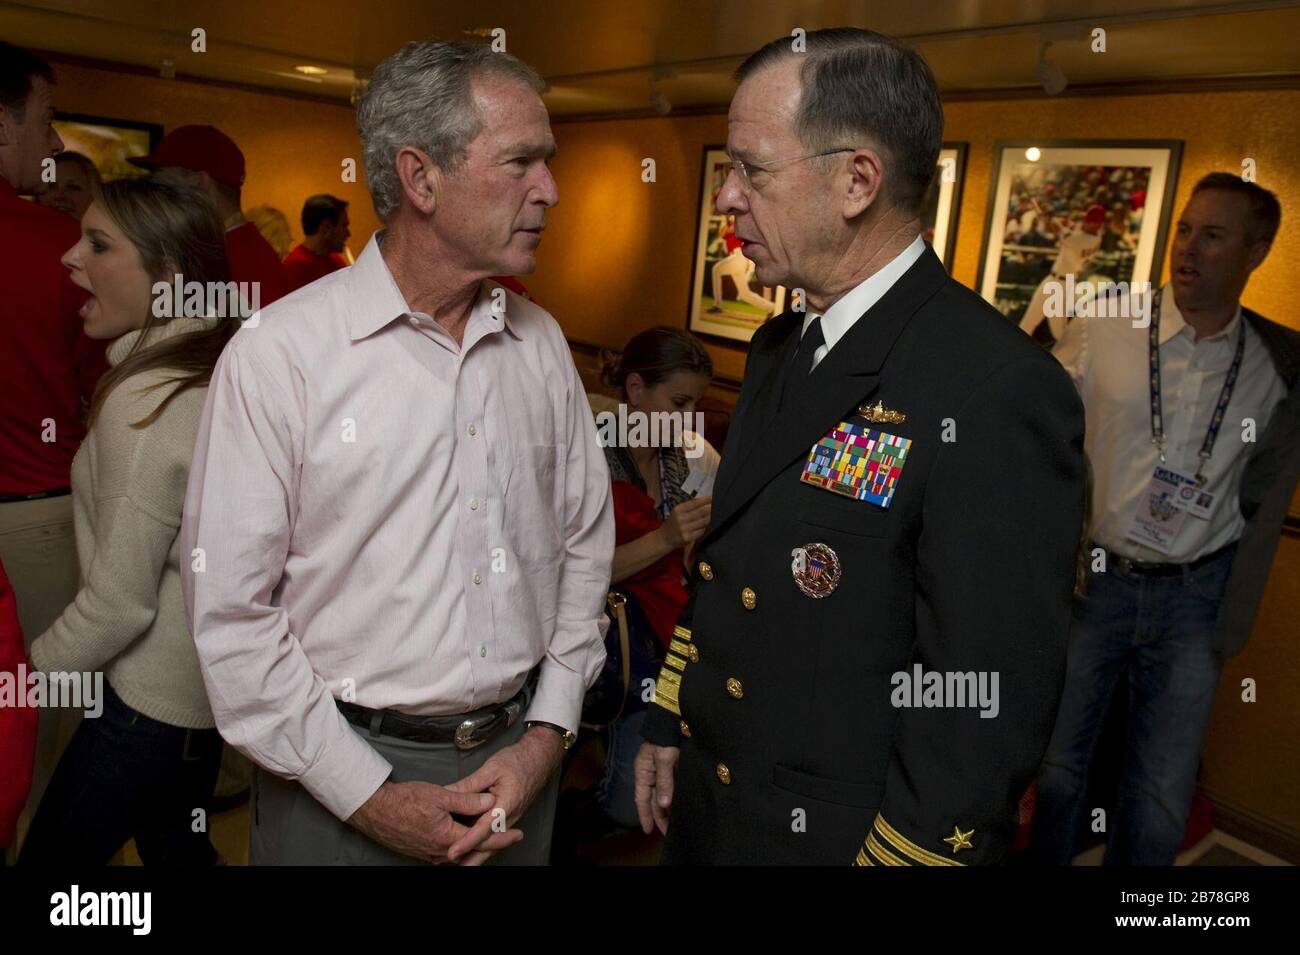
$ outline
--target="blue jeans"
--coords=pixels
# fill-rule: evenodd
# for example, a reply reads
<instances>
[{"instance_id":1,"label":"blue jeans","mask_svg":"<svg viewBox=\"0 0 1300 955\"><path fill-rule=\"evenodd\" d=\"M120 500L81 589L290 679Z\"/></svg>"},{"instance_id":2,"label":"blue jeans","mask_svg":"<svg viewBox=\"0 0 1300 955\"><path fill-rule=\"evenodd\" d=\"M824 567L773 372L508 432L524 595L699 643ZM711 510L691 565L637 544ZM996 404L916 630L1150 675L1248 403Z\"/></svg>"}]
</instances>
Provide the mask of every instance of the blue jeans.
<instances>
[{"instance_id":1,"label":"blue jeans","mask_svg":"<svg viewBox=\"0 0 1300 955\"><path fill-rule=\"evenodd\" d=\"M1102 725L1121 674L1127 676L1128 698L1124 760L1116 804L1107 821L1106 865L1171 865L1181 842L1222 665L1214 649L1215 622L1234 556L1231 550L1207 564L1177 576L1154 578L1122 574L1113 560L1105 573L1089 573L1086 599L1076 602L1064 691L1053 735L1038 778L1038 798L1029 856L1041 864L1069 865L1075 853L1076 838L1086 819L1091 826L1095 807L1086 806L1088 774Z\"/></svg>"},{"instance_id":2,"label":"blue jeans","mask_svg":"<svg viewBox=\"0 0 1300 955\"><path fill-rule=\"evenodd\" d=\"M643 741L640 732L646 713L645 708L630 713L626 712L608 728L605 774L597 790L597 799L602 811L620 825L631 828L639 825L635 804L635 781L633 767L635 757Z\"/></svg>"},{"instance_id":3,"label":"blue jeans","mask_svg":"<svg viewBox=\"0 0 1300 955\"><path fill-rule=\"evenodd\" d=\"M100 866L109 862L113 854L133 837L144 865L204 866L216 863L217 854L209 839L206 826L196 833L194 811L208 807L221 759L222 741L216 729L186 729L157 721L128 706L105 681L104 708L100 717L83 719L61 759L41 801L19 857L19 865Z\"/></svg>"}]
</instances>

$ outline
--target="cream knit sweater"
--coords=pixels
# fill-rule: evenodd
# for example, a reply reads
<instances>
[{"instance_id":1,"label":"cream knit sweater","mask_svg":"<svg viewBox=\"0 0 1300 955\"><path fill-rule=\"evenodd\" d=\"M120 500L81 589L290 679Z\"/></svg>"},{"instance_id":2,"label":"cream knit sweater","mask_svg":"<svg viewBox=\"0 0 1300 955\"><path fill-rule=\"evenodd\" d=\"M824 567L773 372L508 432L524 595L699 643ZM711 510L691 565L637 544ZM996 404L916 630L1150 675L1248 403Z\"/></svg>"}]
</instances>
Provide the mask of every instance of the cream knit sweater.
<instances>
[{"instance_id":1,"label":"cream knit sweater","mask_svg":"<svg viewBox=\"0 0 1300 955\"><path fill-rule=\"evenodd\" d=\"M158 721L185 728L210 728L215 726L186 621L181 586L177 537L197 430L207 388L190 389L177 396L159 418L144 430L130 425L148 416L176 386L147 390L149 386L175 376L169 369L154 369L127 378L111 392L74 459L72 469L74 525L81 579L80 591L56 622L31 645L33 665L44 671L104 671L108 683L130 707ZM151 331L146 346L205 327L204 319L178 317ZM117 339L107 352L110 366L121 362L141 335L139 329Z\"/></svg>"}]
</instances>

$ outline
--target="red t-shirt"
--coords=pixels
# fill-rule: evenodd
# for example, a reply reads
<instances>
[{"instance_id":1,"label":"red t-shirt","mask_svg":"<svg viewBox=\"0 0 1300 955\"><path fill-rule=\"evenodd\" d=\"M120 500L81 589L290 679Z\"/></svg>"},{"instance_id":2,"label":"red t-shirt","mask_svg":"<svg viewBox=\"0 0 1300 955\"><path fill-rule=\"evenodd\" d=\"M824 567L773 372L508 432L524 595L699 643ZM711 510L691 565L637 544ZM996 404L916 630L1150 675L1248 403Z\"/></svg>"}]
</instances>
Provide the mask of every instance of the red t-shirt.
<instances>
[{"instance_id":1,"label":"red t-shirt","mask_svg":"<svg viewBox=\"0 0 1300 955\"><path fill-rule=\"evenodd\" d=\"M613 585L617 589L627 592L640 606L656 635L665 648L669 646L675 626L687 602L688 592L683 580L683 550L677 549L629 577ZM656 512L653 499L629 481L612 481L612 491L616 530L615 547L630 543L657 529L663 522Z\"/></svg>"},{"instance_id":2,"label":"red t-shirt","mask_svg":"<svg viewBox=\"0 0 1300 955\"><path fill-rule=\"evenodd\" d=\"M68 216L18 197L8 182L0 178L0 339L5 343L0 348L0 496L33 494L69 487L71 462L85 434L84 411L100 375L107 367L104 355L108 343L86 339L78 312L87 295L72 283L60 259L81 238L78 222Z\"/></svg>"},{"instance_id":3,"label":"red t-shirt","mask_svg":"<svg viewBox=\"0 0 1300 955\"><path fill-rule=\"evenodd\" d=\"M8 847L13 842L17 819L26 800L31 780L39 711L27 706L0 706L0 849ZM12 674L15 690L25 700L26 682L17 680L19 665L29 665L17 614L14 596L2 564L0 566L0 673Z\"/></svg>"},{"instance_id":4,"label":"red t-shirt","mask_svg":"<svg viewBox=\"0 0 1300 955\"><path fill-rule=\"evenodd\" d=\"M300 243L285 258L282 263L289 291L294 291L332 272L347 266L346 260L339 254L320 255Z\"/></svg>"},{"instance_id":5,"label":"red t-shirt","mask_svg":"<svg viewBox=\"0 0 1300 955\"><path fill-rule=\"evenodd\" d=\"M260 308L265 306L287 294L288 288L284 269L274 250L251 222L246 222L225 233L228 260L232 281L239 282L259 282Z\"/></svg>"}]
</instances>

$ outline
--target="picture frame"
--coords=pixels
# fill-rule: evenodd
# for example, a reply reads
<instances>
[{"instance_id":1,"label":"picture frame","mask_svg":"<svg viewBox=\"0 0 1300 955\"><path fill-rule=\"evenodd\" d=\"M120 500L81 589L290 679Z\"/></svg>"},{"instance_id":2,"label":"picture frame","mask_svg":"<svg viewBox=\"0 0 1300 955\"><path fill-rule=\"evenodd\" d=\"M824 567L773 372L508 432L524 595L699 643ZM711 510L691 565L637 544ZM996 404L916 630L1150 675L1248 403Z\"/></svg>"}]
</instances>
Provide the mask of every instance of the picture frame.
<instances>
[{"instance_id":1,"label":"picture frame","mask_svg":"<svg viewBox=\"0 0 1300 955\"><path fill-rule=\"evenodd\" d=\"M703 151L687 324L688 331L731 345L747 345L755 332L765 321L785 310L786 291L784 287L763 287L754 277L754 264L744 257L734 236L734 217L716 212L716 198L730 170L730 162L722 145L708 145Z\"/></svg>"},{"instance_id":2,"label":"picture frame","mask_svg":"<svg viewBox=\"0 0 1300 955\"><path fill-rule=\"evenodd\" d=\"M1163 263L1183 145L1182 140L1090 140L1018 139L996 141L976 291L1047 348L1060 339L1074 306L1068 303L1066 311L1043 307L1053 289L1072 277L1085 297L1113 283L1156 283Z\"/></svg>"},{"instance_id":3,"label":"picture frame","mask_svg":"<svg viewBox=\"0 0 1300 955\"><path fill-rule=\"evenodd\" d=\"M950 271L956 244L957 228L969 146L967 142L943 142L938 162L938 168L922 206L923 235L945 267Z\"/></svg>"},{"instance_id":4,"label":"picture frame","mask_svg":"<svg viewBox=\"0 0 1300 955\"><path fill-rule=\"evenodd\" d=\"M147 175L147 171L129 163L128 159L147 155L156 147L163 134L162 124L75 113L56 112L53 125L63 141L66 150L80 152L92 160L105 182L121 178Z\"/></svg>"}]
</instances>

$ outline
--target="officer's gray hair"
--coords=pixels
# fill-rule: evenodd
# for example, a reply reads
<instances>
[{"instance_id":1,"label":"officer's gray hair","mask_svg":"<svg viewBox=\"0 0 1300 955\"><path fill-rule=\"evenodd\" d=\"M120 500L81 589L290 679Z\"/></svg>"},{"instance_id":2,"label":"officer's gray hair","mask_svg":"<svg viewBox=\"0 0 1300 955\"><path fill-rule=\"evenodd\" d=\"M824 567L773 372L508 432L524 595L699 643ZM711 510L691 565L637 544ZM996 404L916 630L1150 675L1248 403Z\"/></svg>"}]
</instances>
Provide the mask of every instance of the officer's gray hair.
<instances>
[{"instance_id":1,"label":"officer's gray hair","mask_svg":"<svg viewBox=\"0 0 1300 955\"><path fill-rule=\"evenodd\" d=\"M410 42L378 66L357 108L357 126L363 146L363 160L367 184L378 218L386 222L399 206L402 187L394 165L399 150L411 146L426 152L434 163L447 172L454 172L464 160L468 144L481 132L483 121L473 103L471 86L473 79L488 73L515 79L542 93L546 85L537 72L509 53L493 51L490 46L460 41Z\"/></svg>"},{"instance_id":2,"label":"officer's gray hair","mask_svg":"<svg viewBox=\"0 0 1300 955\"><path fill-rule=\"evenodd\" d=\"M807 32L804 52L794 52L790 35L772 41L746 59L734 76L741 82L758 71L790 57L800 57L801 98L794 124L794 132L812 154L842 147L861 147L867 139L884 153L886 185L895 202L910 212L918 212L935 173L942 142L943 113L933 74L920 54L882 34L860 28L836 28ZM835 157L825 157L820 167L827 171Z\"/></svg>"}]
</instances>

